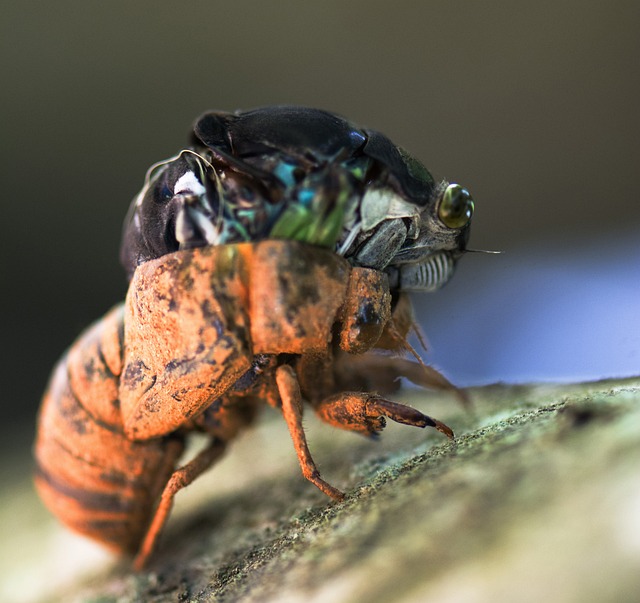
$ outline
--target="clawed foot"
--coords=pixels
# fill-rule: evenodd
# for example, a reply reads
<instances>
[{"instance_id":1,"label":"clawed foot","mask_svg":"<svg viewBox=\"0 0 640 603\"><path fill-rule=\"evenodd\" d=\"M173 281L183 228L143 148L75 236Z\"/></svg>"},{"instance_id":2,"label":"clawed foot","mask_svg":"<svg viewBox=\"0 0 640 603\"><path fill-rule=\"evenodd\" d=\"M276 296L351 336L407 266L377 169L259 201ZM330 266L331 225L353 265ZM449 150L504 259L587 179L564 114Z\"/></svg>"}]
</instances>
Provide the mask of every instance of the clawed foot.
<instances>
[{"instance_id":1,"label":"clawed foot","mask_svg":"<svg viewBox=\"0 0 640 603\"><path fill-rule=\"evenodd\" d=\"M323 420L337 427L362 433L371 436L376 436L385 428L387 418L399 423L423 428L427 426L433 427L450 438L454 437L453 431L445 424L422 413L414 408L388 400L375 394L356 392L346 392L324 399L315 410Z\"/></svg>"},{"instance_id":2,"label":"clawed foot","mask_svg":"<svg viewBox=\"0 0 640 603\"><path fill-rule=\"evenodd\" d=\"M388 400L378 396L372 396L367 400L366 405L367 412L370 416L376 414L382 418L387 417L396 422L399 423L423 428L427 426L433 427L450 438L454 437L453 431L445 424L422 413L414 408Z\"/></svg>"}]
</instances>

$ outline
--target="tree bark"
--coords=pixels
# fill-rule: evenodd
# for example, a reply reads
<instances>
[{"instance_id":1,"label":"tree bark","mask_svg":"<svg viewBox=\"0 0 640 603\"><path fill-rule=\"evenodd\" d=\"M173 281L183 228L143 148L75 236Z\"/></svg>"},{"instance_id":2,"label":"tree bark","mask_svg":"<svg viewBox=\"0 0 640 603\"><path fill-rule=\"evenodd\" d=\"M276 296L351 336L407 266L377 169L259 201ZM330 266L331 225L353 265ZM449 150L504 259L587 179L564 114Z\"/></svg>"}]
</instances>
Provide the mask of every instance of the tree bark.
<instances>
[{"instance_id":1,"label":"tree bark","mask_svg":"<svg viewBox=\"0 0 640 603\"><path fill-rule=\"evenodd\" d=\"M473 410L462 410L451 397L414 391L405 394L402 400L449 424L457 434L453 442L432 430L425 431L393 424L378 443L334 430L304 416L311 452L325 480L346 492L345 501L332 502L301 477L283 420L276 416L232 446L226 460L186 492L147 571L135 575L123 561L88 578L79 578L70 588L46 600L113 602L118 601L328 601L381 603L385 602L456 601L484 602L507 601L636 601L640 587L640 378L569 385L497 385L472 389Z\"/></svg>"}]
</instances>

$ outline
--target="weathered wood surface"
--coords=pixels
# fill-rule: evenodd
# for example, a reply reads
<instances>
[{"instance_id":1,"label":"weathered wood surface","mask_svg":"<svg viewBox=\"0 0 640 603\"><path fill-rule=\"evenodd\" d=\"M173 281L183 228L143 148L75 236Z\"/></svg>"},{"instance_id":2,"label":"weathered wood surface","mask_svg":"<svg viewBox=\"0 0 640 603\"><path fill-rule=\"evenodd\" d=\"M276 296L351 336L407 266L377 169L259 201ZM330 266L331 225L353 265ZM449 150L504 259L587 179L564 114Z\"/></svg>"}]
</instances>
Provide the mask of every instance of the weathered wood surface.
<instances>
[{"instance_id":1,"label":"weathered wood surface","mask_svg":"<svg viewBox=\"0 0 640 603\"><path fill-rule=\"evenodd\" d=\"M458 439L451 443L436 432L391 425L378 443L323 426L310 417L306 420L311 449L325 479L349 492L344 503L332 502L301 478L286 428L275 413L235 444L224 461L179 497L176 511L148 572L137 575L56 525L38 505L24 475L3 486L1 561L2 601L162 601L262 601L421 602L569 601L632 602L640 598L640 382L639 378L572 385L489 386L472 390L474 410L468 413L444 396L410 391L403 400L453 426Z\"/></svg>"}]
</instances>

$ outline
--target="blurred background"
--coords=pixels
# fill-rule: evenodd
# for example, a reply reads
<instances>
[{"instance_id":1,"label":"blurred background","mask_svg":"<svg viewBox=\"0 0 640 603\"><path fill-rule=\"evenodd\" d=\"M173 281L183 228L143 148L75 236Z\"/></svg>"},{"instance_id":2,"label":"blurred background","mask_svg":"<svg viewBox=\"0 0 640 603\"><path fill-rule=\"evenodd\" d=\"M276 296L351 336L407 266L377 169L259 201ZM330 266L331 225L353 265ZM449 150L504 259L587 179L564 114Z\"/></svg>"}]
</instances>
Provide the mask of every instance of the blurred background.
<instances>
[{"instance_id":1,"label":"blurred background","mask_svg":"<svg viewBox=\"0 0 640 603\"><path fill-rule=\"evenodd\" d=\"M640 373L640 204L638 200L640 6L637 2L549 1L526 3L333 1L317 2L85 2L65 0L53 3L7 3L0 26L2 218L2 348L1 446L29 445L36 410L52 364L83 328L125 297L126 282L118 261L120 227L130 200L141 187L147 166L180 150L194 118L208 108L231 110L280 103L310 105L338 112L360 124L380 130L422 159L433 174L467 185L477 202L470 247L505 251L502 255L468 254L450 286L415 302L431 347L427 359L459 384L511 381L596 379Z\"/></svg>"}]
</instances>

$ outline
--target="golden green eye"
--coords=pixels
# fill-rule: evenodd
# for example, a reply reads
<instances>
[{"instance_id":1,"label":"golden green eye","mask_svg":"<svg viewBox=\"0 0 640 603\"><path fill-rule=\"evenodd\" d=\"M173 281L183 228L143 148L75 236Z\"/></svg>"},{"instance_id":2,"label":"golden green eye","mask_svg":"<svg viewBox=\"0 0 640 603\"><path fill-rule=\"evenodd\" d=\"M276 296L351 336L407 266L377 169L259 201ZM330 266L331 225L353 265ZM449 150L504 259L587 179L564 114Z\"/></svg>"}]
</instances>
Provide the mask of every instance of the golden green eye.
<instances>
[{"instance_id":1,"label":"golden green eye","mask_svg":"<svg viewBox=\"0 0 640 603\"><path fill-rule=\"evenodd\" d=\"M474 209L474 202L469 192L464 188L457 184L451 184L446 188L438 209L438 217L448 228L455 229L459 229L464 227L470 222Z\"/></svg>"}]
</instances>

